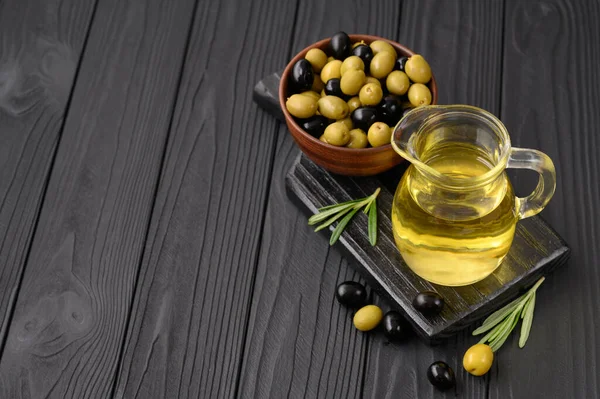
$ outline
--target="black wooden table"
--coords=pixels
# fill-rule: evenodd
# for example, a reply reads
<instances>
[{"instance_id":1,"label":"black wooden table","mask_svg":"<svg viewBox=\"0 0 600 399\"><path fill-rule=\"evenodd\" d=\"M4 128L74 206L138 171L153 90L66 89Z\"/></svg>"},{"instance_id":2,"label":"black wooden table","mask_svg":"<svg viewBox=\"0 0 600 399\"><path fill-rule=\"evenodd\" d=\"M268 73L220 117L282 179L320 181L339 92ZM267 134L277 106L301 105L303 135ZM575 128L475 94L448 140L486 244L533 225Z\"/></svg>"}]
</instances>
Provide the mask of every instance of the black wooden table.
<instances>
[{"instance_id":1,"label":"black wooden table","mask_svg":"<svg viewBox=\"0 0 600 399\"><path fill-rule=\"evenodd\" d=\"M0 9L0 398L299 398L422 398L455 396L435 391L425 378L426 367L435 360L446 360L457 372L459 398L600 398L600 160L600 41L600 2L559 0L378 0L374 1L270 0L1 0ZM302 210L289 202L283 178L298 152L285 128L250 101L255 82L272 71L280 70L297 50L338 30L390 37L420 52L430 61L440 86L440 103L469 103L489 110L505 121L515 145L540 149L553 157L558 173L557 193L543 215L573 248L570 264L553 274L540 289L531 337L525 349L518 349L516 334L505 343L487 377L473 378L461 369L463 351L476 341L467 330L436 348L417 341L390 345L380 334L364 334L353 329L350 312L337 304L332 295L337 282L359 278L336 247L330 248L324 234L313 233ZM513 177L519 195L531 191L535 176L524 173ZM373 301L388 306L373 293Z\"/></svg>"}]
</instances>

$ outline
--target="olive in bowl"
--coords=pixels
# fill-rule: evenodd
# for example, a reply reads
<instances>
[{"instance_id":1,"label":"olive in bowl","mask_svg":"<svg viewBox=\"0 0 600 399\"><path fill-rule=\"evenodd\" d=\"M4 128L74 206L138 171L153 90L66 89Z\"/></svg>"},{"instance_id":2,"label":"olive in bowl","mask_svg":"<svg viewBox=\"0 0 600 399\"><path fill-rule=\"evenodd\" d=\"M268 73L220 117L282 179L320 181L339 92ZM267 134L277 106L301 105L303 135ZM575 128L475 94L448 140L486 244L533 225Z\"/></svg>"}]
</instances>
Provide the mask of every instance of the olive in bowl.
<instances>
[{"instance_id":1,"label":"olive in bowl","mask_svg":"<svg viewBox=\"0 0 600 399\"><path fill-rule=\"evenodd\" d=\"M279 101L292 137L305 155L314 162L329 171L338 174L352 176L367 176L382 173L401 162L401 158L388 143L373 148L367 139L369 128L376 121L387 123L392 131L400 115L395 102L388 101L388 105L380 106L386 95L403 92L401 74L397 73L390 80L391 94L386 85L386 79L377 80L374 76L386 76L396 69L396 59L403 57L411 58L414 52L398 43L380 37L367 35L348 35L350 46L344 35L337 34L332 50L330 37L308 46L292 59L283 72L279 89ZM286 102L294 95L302 94L310 81L312 90L315 77L319 78L325 87L319 94L320 98L294 98L291 108L295 115L286 107ZM337 145L326 142L323 134L328 126L343 119L348 120L352 123L347 132L341 127L329 130L327 137L334 131ZM437 104L437 89L435 77L431 76L430 80L424 85L431 94L430 104ZM294 73L294 68L299 61L304 60L308 52L313 49L321 50L329 59L325 60L321 52L315 50L310 53L308 63L313 66L313 82L306 70L306 62L301 62ZM430 102L422 89L411 96L421 103ZM360 103L361 94L360 89L366 84L372 84L361 93L368 106ZM374 111L355 112L360 108L369 108ZM423 75L418 63L413 69ZM373 87L376 81L381 87L381 91ZM390 47L397 54L390 57ZM372 114L378 115L376 120L369 119ZM348 57L355 57L349 62L343 63ZM328 125L324 127L325 120L319 116L326 117ZM346 105L342 105L337 99L344 101Z\"/></svg>"}]
</instances>

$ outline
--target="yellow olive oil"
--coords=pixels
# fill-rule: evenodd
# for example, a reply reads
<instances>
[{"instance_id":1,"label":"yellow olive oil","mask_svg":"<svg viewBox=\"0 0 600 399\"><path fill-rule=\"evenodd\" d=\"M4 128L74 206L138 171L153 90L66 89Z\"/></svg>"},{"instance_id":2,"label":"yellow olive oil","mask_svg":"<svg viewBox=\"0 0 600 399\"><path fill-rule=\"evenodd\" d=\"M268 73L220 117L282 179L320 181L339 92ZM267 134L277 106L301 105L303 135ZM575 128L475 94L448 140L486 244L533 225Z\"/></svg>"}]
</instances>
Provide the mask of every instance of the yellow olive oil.
<instances>
[{"instance_id":1,"label":"yellow olive oil","mask_svg":"<svg viewBox=\"0 0 600 399\"><path fill-rule=\"evenodd\" d=\"M404 175L395 194L392 212L392 222L395 241L407 265L419 276L434 283L451 286L467 285L479 281L493 272L505 257L513 241L517 219L514 192L506 174L502 172L491 182L477 188L471 196L473 177L481 176L490 170L494 164L479 147L466 144L437 145L420 150L420 161L457 183L465 179L465 189L440 185L428 178L412 164Z\"/></svg>"}]
</instances>

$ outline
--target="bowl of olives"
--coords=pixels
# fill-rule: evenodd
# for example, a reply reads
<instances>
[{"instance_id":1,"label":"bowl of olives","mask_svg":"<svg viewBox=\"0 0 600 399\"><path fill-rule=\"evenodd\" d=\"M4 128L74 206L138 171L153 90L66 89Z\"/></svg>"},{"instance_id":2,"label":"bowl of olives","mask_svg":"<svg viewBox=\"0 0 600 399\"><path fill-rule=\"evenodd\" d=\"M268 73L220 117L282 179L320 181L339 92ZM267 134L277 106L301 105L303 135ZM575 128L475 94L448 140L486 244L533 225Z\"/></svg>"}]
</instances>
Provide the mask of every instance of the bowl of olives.
<instances>
[{"instance_id":1,"label":"bowl of olives","mask_svg":"<svg viewBox=\"0 0 600 399\"><path fill-rule=\"evenodd\" d=\"M305 155L317 164L333 173L351 176L368 176L384 172L401 162L401 158L393 149L390 143L392 131L403 115L419 105L437 104L437 86L429 65L424 58L398 43L380 37L368 35L349 35L339 31L330 38L319 41L305 48L292 59L282 74L279 90L279 100L288 127L295 141Z\"/></svg>"}]
</instances>

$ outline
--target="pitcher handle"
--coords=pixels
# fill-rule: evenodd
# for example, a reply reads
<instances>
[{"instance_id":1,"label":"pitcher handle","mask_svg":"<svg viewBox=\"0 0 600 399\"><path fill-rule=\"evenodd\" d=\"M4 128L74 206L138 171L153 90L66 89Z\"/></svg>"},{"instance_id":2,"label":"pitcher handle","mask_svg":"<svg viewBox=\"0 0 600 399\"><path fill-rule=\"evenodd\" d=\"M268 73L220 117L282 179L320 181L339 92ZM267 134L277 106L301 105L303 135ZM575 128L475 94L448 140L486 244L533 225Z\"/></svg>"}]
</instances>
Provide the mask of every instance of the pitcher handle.
<instances>
[{"instance_id":1,"label":"pitcher handle","mask_svg":"<svg viewBox=\"0 0 600 399\"><path fill-rule=\"evenodd\" d=\"M542 211L554 194L556 186L556 177L554 164L550 158L545 154L539 151L531 149L515 148L513 147L507 163L507 168L524 169L534 170L540 174L538 184L532 194L524 198L517 198L516 204L518 214L520 219L524 219L535 215Z\"/></svg>"}]
</instances>

